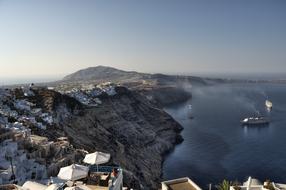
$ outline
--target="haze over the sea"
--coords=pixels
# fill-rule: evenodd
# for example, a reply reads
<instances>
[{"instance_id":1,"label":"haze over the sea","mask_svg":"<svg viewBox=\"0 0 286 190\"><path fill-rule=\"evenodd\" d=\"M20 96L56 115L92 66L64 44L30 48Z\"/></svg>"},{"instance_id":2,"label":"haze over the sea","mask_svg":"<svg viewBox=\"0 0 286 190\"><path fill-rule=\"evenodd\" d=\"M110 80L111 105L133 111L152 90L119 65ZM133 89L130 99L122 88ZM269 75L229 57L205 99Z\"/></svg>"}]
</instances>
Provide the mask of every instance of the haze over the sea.
<instances>
[{"instance_id":1,"label":"haze over the sea","mask_svg":"<svg viewBox=\"0 0 286 190\"><path fill-rule=\"evenodd\" d=\"M266 73L274 74L286 72L286 0L208 0L204 1L198 0L146 0L142 1L124 0L87 0L83 1L69 0L49 0L45 1L31 0L1 0L0 5L0 77L13 79L26 78L49 78L49 76L62 76L90 66L104 65L126 70L133 70L152 73L196 73L220 73L224 74L245 73L252 77L252 73L259 75Z\"/></svg>"},{"instance_id":2,"label":"haze over the sea","mask_svg":"<svg viewBox=\"0 0 286 190\"><path fill-rule=\"evenodd\" d=\"M23 77L18 77L14 76L16 77L0 77L0 86L7 85L24 84L38 83L42 83L56 81L62 79L62 76L37 76L27 77L29 76Z\"/></svg>"}]
</instances>

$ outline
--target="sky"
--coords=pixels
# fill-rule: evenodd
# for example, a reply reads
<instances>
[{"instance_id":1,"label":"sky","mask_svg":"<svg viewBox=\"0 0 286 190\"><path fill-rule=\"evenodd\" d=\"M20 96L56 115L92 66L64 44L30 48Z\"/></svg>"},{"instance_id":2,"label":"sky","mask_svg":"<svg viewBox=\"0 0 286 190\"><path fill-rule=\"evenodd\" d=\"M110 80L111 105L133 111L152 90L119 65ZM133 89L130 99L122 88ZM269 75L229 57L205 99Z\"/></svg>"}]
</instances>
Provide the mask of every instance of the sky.
<instances>
[{"instance_id":1,"label":"sky","mask_svg":"<svg viewBox=\"0 0 286 190\"><path fill-rule=\"evenodd\" d=\"M154 73L223 73L281 73L286 72L286 0L280 0L127 0L0 0L0 78L7 78L40 77L44 78L55 77L60 77L83 68L100 65L112 66L120 69Z\"/></svg>"}]
</instances>

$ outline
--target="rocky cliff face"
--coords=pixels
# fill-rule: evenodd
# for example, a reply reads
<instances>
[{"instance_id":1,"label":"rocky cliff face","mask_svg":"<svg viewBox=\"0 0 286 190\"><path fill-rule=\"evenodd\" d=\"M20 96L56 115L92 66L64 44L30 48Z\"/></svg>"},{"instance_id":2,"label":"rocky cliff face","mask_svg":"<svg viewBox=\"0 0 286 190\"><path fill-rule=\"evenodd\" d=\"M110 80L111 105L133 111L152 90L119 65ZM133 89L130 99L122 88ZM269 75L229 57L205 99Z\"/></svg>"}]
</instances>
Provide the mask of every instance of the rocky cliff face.
<instances>
[{"instance_id":1,"label":"rocky cliff face","mask_svg":"<svg viewBox=\"0 0 286 190\"><path fill-rule=\"evenodd\" d=\"M76 148L83 148L89 151L101 150L112 154L113 162L119 165L125 169L125 180L129 185L133 185L138 189L157 189L161 177L161 167L164 153L171 150L175 144L182 140L179 133L182 129L180 125L175 121L165 112L155 107L144 97L136 93L127 90L126 88L120 87L115 90L119 93L112 97L107 97L101 98L103 103L98 107L85 109L84 116L75 116L64 128L64 130Z\"/></svg>"},{"instance_id":2,"label":"rocky cliff face","mask_svg":"<svg viewBox=\"0 0 286 190\"><path fill-rule=\"evenodd\" d=\"M54 139L61 136L67 136L72 145L76 148L86 150L90 152L97 151L109 152L112 156L112 162L121 166L124 170L124 180L127 185L137 189L157 189L161 180L161 170L163 159L163 155L175 147L173 146L183 140L179 133L183 129L173 118L150 102L146 97L136 92L131 91L124 87L115 87L117 93L113 96L103 95L99 97L102 103L95 107L85 106L76 100L72 98L53 91L40 88L33 90L34 94L29 100L46 111L51 112L56 120L56 125L50 127L45 131L37 131L36 134L48 137L50 139Z\"/></svg>"},{"instance_id":3,"label":"rocky cliff face","mask_svg":"<svg viewBox=\"0 0 286 190\"><path fill-rule=\"evenodd\" d=\"M186 101L192 97L192 95L190 92L183 88L172 86L159 86L149 89L147 89L143 88L138 90L137 91L148 99L148 100L157 105L160 107L164 107L171 104L178 103Z\"/></svg>"}]
</instances>

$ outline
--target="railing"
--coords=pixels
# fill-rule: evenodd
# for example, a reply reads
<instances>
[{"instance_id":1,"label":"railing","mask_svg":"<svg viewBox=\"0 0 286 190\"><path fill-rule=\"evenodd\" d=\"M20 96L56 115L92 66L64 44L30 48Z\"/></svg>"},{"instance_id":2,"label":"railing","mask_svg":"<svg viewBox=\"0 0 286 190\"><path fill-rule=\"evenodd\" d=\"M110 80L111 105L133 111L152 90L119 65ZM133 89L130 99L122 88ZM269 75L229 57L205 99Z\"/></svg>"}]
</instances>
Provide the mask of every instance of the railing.
<instances>
[{"instance_id":1,"label":"railing","mask_svg":"<svg viewBox=\"0 0 286 190\"><path fill-rule=\"evenodd\" d=\"M110 173L115 169L120 170L121 168L117 166L103 166L91 165L90 167L89 165L89 170L92 172L103 172Z\"/></svg>"}]
</instances>

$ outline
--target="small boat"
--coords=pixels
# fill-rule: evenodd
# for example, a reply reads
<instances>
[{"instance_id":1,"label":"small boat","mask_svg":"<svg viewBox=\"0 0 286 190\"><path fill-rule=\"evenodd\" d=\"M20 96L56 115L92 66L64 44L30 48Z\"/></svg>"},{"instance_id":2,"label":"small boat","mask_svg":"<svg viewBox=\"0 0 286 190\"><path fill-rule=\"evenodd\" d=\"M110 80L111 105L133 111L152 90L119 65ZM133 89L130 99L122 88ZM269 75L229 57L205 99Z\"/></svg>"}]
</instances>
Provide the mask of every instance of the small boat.
<instances>
[{"instance_id":1,"label":"small boat","mask_svg":"<svg viewBox=\"0 0 286 190\"><path fill-rule=\"evenodd\" d=\"M265 101L265 105L268 109L272 109L273 104L272 103L271 101L267 100Z\"/></svg>"},{"instance_id":2,"label":"small boat","mask_svg":"<svg viewBox=\"0 0 286 190\"><path fill-rule=\"evenodd\" d=\"M240 121L242 125L262 125L269 124L270 120L268 118L260 116L261 117L252 117L246 118Z\"/></svg>"},{"instance_id":3,"label":"small boat","mask_svg":"<svg viewBox=\"0 0 286 190\"><path fill-rule=\"evenodd\" d=\"M189 113L189 119L194 119L194 116L192 116L192 105L190 103L188 106L187 104L187 108Z\"/></svg>"}]
</instances>

